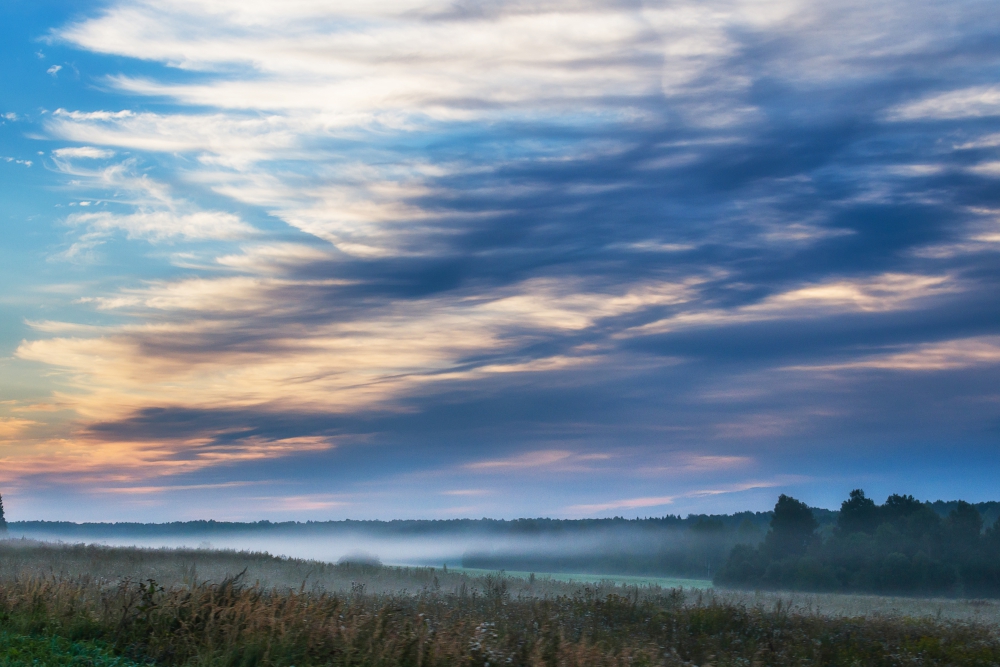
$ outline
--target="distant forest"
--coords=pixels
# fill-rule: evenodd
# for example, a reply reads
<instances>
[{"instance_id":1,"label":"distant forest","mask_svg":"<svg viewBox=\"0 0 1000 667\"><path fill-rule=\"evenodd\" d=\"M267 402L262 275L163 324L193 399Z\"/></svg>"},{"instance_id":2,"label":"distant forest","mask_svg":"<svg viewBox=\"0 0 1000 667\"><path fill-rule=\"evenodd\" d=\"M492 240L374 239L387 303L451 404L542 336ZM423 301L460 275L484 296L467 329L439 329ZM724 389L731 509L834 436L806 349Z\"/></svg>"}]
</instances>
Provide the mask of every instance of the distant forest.
<instances>
[{"instance_id":1,"label":"distant forest","mask_svg":"<svg viewBox=\"0 0 1000 667\"><path fill-rule=\"evenodd\" d=\"M843 503L834 525L823 531L813 509L793 498L782 495L775 506L767 533L759 545L741 544L734 546L724 567L715 575L716 584L754 588L934 595L956 595L966 597L1000 597L1000 523L996 518L996 502L974 505L960 501L952 503L921 503L911 496L893 495L879 506L861 490L854 490Z\"/></svg>"},{"instance_id":2,"label":"distant forest","mask_svg":"<svg viewBox=\"0 0 1000 667\"><path fill-rule=\"evenodd\" d=\"M206 520L160 523L117 522L113 523L80 523L56 521L15 521L8 523L12 531L74 535L84 538L107 537L145 537L208 534L291 533L302 534L357 531L386 536L447 533L470 533L523 535L556 534L564 532L582 533L613 528L633 528L649 530L688 528L708 519L733 529L746 520L754 525L767 527L773 512L763 512L744 512L731 515L690 515L686 518L672 516L629 519L619 517L600 519L571 519L525 518L510 520L492 519L398 520L383 521L379 520L289 521L230 522ZM827 523L835 521L837 513L829 510L815 509Z\"/></svg>"},{"instance_id":3,"label":"distant forest","mask_svg":"<svg viewBox=\"0 0 1000 667\"><path fill-rule=\"evenodd\" d=\"M68 541L149 540L183 537L202 540L240 535L306 538L363 536L384 539L428 538L462 538L470 545L460 559L462 567L518 571L711 578L716 584L733 587L1000 597L1000 502L971 504L960 501L918 502L910 496L893 495L880 505L855 490L838 511L810 507L783 495L773 511L628 519L623 518L568 520L543 518L508 520L485 519L297 522L234 522L196 521L155 524L22 521L8 523L11 534Z\"/></svg>"}]
</instances>

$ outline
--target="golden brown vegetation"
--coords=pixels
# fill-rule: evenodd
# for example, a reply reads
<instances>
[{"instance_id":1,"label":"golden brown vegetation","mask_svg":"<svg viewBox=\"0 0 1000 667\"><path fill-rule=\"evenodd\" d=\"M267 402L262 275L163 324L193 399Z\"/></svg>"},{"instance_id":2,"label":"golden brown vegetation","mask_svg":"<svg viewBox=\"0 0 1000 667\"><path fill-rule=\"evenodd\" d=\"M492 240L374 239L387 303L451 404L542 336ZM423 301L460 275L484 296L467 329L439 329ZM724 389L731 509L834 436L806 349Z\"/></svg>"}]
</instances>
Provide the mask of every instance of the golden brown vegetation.
<instances>
[{"instance_id":1,"label":"golden brown vegetation","mask_svg":"<svg viewBox=\"0 0 1000 667\"><path fill-rule=\"evenodd\" d=\"M248 582L247 573L213 581L201 580L189 565L192 553L175 554L177 579L164 586L153 577L116 579L99 576L109 561L133 559L133 573L167 572L170 552L75 547L62 550L65 572L39 572L43 557L27 558L28 553L57 555L51 546L0 547L0 624L5 632L104 641L119 655L164 665L411 665L415 666L594 665L1000 665L1000 639L995 626L971 622L886 616L844 617L801 612L784 604L763 605L717 595L651 588L581 587L561 591L562 584L514 581L500 574L474 578L449 574L445 580L456 588L442 586L443 571L424 568L404 570L366 565L327 565L330 580L354 580L350 589L333 591L308 583L294 588ZM243 555L245 561L259 560L258 567L319 568L322 564ZM372 582L392 579L409 581L409 592L371 590ZM236 563L238 555L202 553L198 557ZM88 562L98 570L86 575L78 571ZM213 568L199 563L199 571Z\"/></svg>"}]
</instances>

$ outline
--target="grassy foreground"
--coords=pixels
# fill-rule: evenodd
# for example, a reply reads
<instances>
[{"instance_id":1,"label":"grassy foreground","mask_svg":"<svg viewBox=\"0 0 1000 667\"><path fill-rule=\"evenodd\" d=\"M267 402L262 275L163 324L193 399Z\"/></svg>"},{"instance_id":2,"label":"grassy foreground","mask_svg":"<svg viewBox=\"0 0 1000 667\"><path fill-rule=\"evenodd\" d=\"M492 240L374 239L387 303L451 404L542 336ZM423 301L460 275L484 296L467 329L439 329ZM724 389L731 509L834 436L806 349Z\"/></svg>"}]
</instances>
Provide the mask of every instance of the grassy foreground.
<instances>
[{"instance_id":1,"label":"grassy foreground","mask_svg":"<svg viewBox=\"0 0 1000 667\"><path fill-rule=\"evenodd\" d=\"M314 665L448 667L664 665L668 666L841 665L845 666L1000 665L1000 635L996 624L902 616L830 616L789 607L780 601L757 604L699 591L611 585L575 586L552 582L531 583L494 574L474 578L427 568L404 570L365 565L332 565L319 579L354 584L334 591L317 585L266 586L241 575L206 581L193 577L193 553L36 546L0 548L0 665L189 665L309 667ZM245 561L277 573L285 565L297 574L323 565L243 554ZM142 571L153 573L187 572L186 581L158 581L130 577ZM107 563L133 562L128 578L107 578ZM205 561L240 563L241 554L200 553ZM408 583L388 591L388 581ZM175 571L167 567L170 557L178 561Z\"/></svg>"},{"instance_id":2,"label":"grassy foreground","mask_svg":"<svg viewBox=\"0 0 1000 667\"><path fill-rule=\"evenodd\" d=\"M89 642L74 642L58 637L34 637L0 632L0 667L16 667L40 665L56 667L66 666L89 667L136 667L136 663L124 658L113 655L106 647Z\"/></svg>"},{"instance_id":3,"label":"grassy foreground","mask_svg":"<svg viewBox=\"0 0 1000 667\"><path fill-rule=\"evenodd\" d=\"M36 579L6 582L0 586L0 623L6 632L27 637L60 637L55 647L70 647L69 642L105 642L115 654L138 662L165 665L412 665L416 666L489 665L901 665L1000 665L1000 639L993 628L968 623L884 618L854 619L794 614L780 608L766 610L716 602L690 604L678 590L658 595L597 595L585 589L576 595L551 598L509 597L501 577L494 577L488 589L463 595L423 592L416 594L366 594L359 588L353 595L271 590L241 586L237 580L165 590L150 581L103 587L92 582ZM19 640L27 650L42 651L50 640ZM100 661L96 652L92 662L41 662L36 664L125 664Z\"/></svg>"}]
</instances>

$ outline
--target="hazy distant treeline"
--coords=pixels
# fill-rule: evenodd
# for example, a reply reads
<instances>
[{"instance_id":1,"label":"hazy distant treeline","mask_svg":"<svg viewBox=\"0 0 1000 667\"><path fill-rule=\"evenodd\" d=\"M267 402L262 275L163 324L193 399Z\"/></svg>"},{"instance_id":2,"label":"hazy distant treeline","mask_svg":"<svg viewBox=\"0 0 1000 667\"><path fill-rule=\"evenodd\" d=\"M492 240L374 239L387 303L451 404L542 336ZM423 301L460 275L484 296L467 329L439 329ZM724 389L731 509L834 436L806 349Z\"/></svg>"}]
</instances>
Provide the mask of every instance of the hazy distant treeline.
<instances>
[{"instance_id":1,"label":"hazy distant treeline","mask_svg":"<svg viewBox=\"0 0 1000 667\"><path fill-rule=\"evenodd\" d=\"M289 533L302 534L336 532L359 532L390 535L479 532L484 533L522 535L568 532L583 533L601 529L624 527L655 531L666 528L695 528L707 521L722 525L725 530L736 530L747 524L768 530L774 511L758 512L745 511L732 514L707 515L693 514L683 518L678 515L629 519L621 517L594 519L525 518L512 520L491 519L401 520L382 521L378 520L297 521L275 522L265 520L256 522L234 522L203 520L156 523L121 522L9 521L10 531L17 533L48 533L85 538L160 536L239 533ZM810 508L821 529L833 527L840 512L821 508ZM991 526L1000 515L1000 501L972 505ZM923 503L944 518L963 501L939 501Z\"/></svg>"},{"instance_id":2,"label":"hazy distant treeline","mask_svg":"<svg viewBox=\"0 0 1000 667\"><path fill-rule=\"evenodd\" d=\"M714 581L719 584L744 587L938 595L959 595L969 597L1000 597L1000 522L995 518L996 502L977 506L961 501L950 503L922 503L910 496L892 495L880 506L855 489L843 503L835 523L823 531L814 511L795 499L782 495L775 507L766 536L759 545L736 545ZM986 524L984 513L994 521Z\"/></svg>"},{"instance_id":3,"label":"hazy distant treeline","mask_svg":"<svg viewBox=\"0 0 1000 667\"><path fill-rule=\"evenodd\" d=\"M100 537L159 536L238 533L279 533L284 532L300 534L338 532L361 532L386 535L425 534L455 534L478 533L504 535L530 535L591 532L597 530L620 528L654 531L665 529L689 528L705 520L717 521L727 528L736 528L745 521L767 528L772 512L742 512L730 515L690 515L686 518L672 515L631 519L620 517L596 519L572 519L526 518L510 520L493 519L401 520L382 521L378 520L297 521L277 522L265 521L251 522L232 522L205 520L160 523L110 522L79 523L56 521L16 521L8 523L12 531L55 534L78 535L85 538ZM828 510L816 510L825 521L834 521L837 514Z\"/></svg>"},{"instance_id":4,"label":"hazy distant treeline","mask_svg":"<svg viewBox=\"0 0 1000 667\"><path fill-rule=\"evenodd\" d=\"M804 507L801 550L781 542L781 502L777 511L645 518L492 520L488 519L299 522L236 522L194 521L157 524L20 521L9 523L11 535L69 542L98 542L127 545L247 549L332 562L361 554L380 557L383 562L422 565L460 565L470 568L516 571L712 578L719 584L748 587L854 591L958 593L995 596L991 560L1000 562L993 528L963 541L955 537L956 516L966 516L970 525L993 526L1000 514L1000 502L971 505L960 501L924 503L894 495L881 507L856 495L839 511ZM861 523L851 523L859 510L867 518Z\"/></svg>"}]
</instances>

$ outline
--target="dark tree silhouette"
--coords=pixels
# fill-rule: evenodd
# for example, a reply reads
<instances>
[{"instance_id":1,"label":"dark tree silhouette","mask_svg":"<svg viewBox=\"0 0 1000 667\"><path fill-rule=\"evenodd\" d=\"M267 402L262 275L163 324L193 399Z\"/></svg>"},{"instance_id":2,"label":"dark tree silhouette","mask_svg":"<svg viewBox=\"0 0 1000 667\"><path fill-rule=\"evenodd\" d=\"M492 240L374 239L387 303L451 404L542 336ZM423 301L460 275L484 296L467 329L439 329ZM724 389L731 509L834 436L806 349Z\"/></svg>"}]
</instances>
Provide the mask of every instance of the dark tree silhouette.
<instances>
[{"instance_id":1,"label":"dark tree silhouette","mask_svg":"<svg viewBox=\"0 0 1000 667\"><path fill-rule=\"evenodd\" d=\"M980 540L983 524L982 517L972 505L965 501L959 501L956 507L949 515L947 525L949 536L953 547L965 549L974 548Z\"/></svg>"},{"instance_id":2,"label":"dark tree silhouette","mask_svg":"<svg viewBox=\"0 0 1000 667\"><path fill-rule=\"evenodd\" d=\"M765 536L765 548L773 555L778 558L788 555L801 555L807 548L816 538L815 532L818 527L818 523L808 505L789 496L782 494L776 503L769 533Z\"/></svg>"},{"instance_id":3,"label":"dark tree silhouette","mask_svg":"<svg viewBox=\"0 0 1000 667\"><path fill-rule=\"evenodd\" d=\"M2 499L2 495L0 495L0 534L7 532L7 525L4 512Z\"/></svg>"},{"instance_id":4,"label":"dark tree silhouette","mask_svg":"<svg viewBox=\"0 0 1000 667\"><path fill-rule=\"evenodd\" d=\"M904 495L894 494L889 496L880 509L881 517L881 522L896 522L919 512L924 508L923 503L917 500L911 495Z\"/></svg>"},{"instance_id":5,"label":"dark tree silhouette","mask_svg":"<svg viewBox=\"0 0 1000 667\"><path fill-rule=\"evenodd\" d=\"M813 533L807 506L783 495L774 509L771 531L758 549L745 544L734 547L725 565L717 571L716 582L735 586L934 595L950 595L1000 598L1000 520L987 504L973 505L964 501L945 503L921 503L909 495L893 494L881 505L876 505L857 489L843 502L836 528L821 538ZM984 509L988 510L991 527L984 531ZM952 510L942 519L945 507Z\"/></svg>"},{"instance_id":6,"label":"dark tree silhouette","mask_svg":"<svg viewBox=\"0 0 1000 667\"><path fill-rule=\"evenodd\" d=\"M836 526L845 534L861 532L871 534L879 524L879 508L873 500L866 497L863 490L857 489L851 491L849 499L842 503Z\"/></svg>"}]
</instances>

